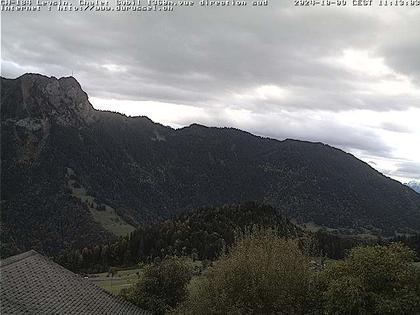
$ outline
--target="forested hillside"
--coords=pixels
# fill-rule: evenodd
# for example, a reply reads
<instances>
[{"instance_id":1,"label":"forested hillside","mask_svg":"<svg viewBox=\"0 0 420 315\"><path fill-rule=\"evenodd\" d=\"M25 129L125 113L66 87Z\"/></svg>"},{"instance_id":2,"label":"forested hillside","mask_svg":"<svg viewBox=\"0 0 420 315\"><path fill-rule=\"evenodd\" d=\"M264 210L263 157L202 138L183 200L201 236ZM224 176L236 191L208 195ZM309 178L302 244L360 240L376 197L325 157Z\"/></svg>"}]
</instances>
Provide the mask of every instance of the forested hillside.
<instances>
[{"instance_id":1,"label":"forested hillside","mask_svg":"<svg viewBox=\"0 0 420 315\"><path fill-rule=\"evenodd\" d=\"M304 237L304 232L289 221L278 214L271 206L251 202L243 204L218 207L208 207L195 210L187 214L182 214L176 218L142 228L133 232L128 236L121 238L117 241L109 244L91 246L68 252L57 257L57 261L68 269L79 272L83 271L88 273L106 271L111 267L133 266L140 262L150 262L158 258L163 258L167 256L186 256L202 260L213 260L233 244L237 233L242 233L254 226L272 228L280 235L289 238Z\"/></svg>"},{"instance_id":2,"label":"forested hillside","mask_svg":"<svg viewBox=\"0 0 420 315\"><path fill-rule=\"evenodd\" d=\"M74 78L51 78L34 74L28 74L14 80L2 79L1 100L1 139L2 181L1 200L2 256L33 248L48 254L112 240L123 234L153 222L159 222L196 208L235 203L251 200L264 202L271 205L280 213L303 223L334 229L346 234L368 233L392 235L396 232L409 233L420 231L420 195L403 185L384 176L352 155L324 144L290 140L280 141L259 137L233 128L210 128L198 125L175 129L157 124L145 117L127 117L120 114L95 110L89 102L88 97Z\"/></svg>"},{"instance_id":3,"label":"forested hillside","mask_svg":"<svg viewBox=\"0 0 420 315\"><path fill-rule=\"evenodd\" d=\"M93 273L109 271L111 267L122 268L135 266L140 263L152 263L171 256L188 257L193 260L208 261L213 261L228 251L235 241L243 235L256 230L265 229L273 231L280 237L297 241L304 252L315 257L323 257L333 259L341 259L345 257L349 250L358 245L377 244L388 244L392 242L401 242L420 254L420 235L414 235L410 237L399 237L387 240L371 239L334 235L325 231L310 232L304 231L276 212L271 206L252 202L235 205L227 205L220 207L209 207L198 209L163 222L150 225L135 231L128 235L108 244L99 244L69 251L55 257L56 261L70 270L81 273Z\"/></svg>"}]
</instances>

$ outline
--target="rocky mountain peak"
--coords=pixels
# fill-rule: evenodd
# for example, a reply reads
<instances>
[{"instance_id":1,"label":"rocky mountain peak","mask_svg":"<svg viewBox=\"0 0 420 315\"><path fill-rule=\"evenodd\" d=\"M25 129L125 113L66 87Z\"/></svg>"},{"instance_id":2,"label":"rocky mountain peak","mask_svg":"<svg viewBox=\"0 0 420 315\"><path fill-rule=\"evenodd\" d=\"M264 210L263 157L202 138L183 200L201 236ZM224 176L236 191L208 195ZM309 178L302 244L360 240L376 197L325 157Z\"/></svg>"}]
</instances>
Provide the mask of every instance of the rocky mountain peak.
<instances>
[{"instance_id":1,"label":"rocky mountain peak","mask_svg":"<svg viewBox=\"0 0 420 315\"><path fill-rule=\"evenodd\" d=\"M54 121L61 125L77 125L81 123L88 123L94 121L95 111L88 99L88 95L83 91L80 85L74 77L65 77L58 79L54 77L49 77L37 74L27 73L16 79L6 79L2 78L2 113L3 117L15 120L29 119Z\"/></svg>"}]
</instances>

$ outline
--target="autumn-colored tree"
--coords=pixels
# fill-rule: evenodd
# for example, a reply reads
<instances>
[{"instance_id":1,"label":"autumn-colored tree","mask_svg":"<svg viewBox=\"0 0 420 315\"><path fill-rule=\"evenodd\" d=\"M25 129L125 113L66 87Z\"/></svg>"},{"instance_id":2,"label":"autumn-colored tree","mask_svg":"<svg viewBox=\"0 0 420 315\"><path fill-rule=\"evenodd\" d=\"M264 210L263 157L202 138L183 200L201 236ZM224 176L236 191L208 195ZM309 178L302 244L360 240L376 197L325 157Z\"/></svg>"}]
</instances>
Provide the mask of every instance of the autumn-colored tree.
<instances>
[{"instance_id":1,"label":"autumn-colored tree","mask_svg":"<svg viewBox=\"0 0 420 315\"><path fill-rule=\"evenodd\" d=\"M273 230L257 230L241 238L231 250L214 264L203 276L193 283L189 300L178 312L182 314L303 314L309 282L310 271L308 258L304 255L295 241L282 239Z\"/></svg>"}]
</instances>

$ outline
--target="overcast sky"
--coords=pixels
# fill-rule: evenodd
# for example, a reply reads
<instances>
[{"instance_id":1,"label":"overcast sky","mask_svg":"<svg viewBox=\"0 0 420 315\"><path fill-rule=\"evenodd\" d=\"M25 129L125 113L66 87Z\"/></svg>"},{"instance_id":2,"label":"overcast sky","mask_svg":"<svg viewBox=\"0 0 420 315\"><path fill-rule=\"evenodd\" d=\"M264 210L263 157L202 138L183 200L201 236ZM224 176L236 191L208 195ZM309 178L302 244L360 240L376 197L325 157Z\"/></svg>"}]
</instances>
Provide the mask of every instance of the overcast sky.
<instances>
[{"instance_id":1,"label":"overcast sky","mask_svg":"<svg viewBox=\"0 0 420 315\"><path fill-rule=\"evenodd\" d=\"M35 72L58 77L74 74L96 108L118 111L130 115L146 115L155 121L178 128L195 122L211 126L227 126L236 127L260 135L281 139L290 138L324 142L351 152L385 174L401 181L420 180L420 7L387 7L353 8L350 3L344 8L318 7L293 7L293 1L272 1L268 7L224 8L178 8L172 13L50 13L1 13L1 75L12 79L26 72Z\"/></svg>"}]
</instances>

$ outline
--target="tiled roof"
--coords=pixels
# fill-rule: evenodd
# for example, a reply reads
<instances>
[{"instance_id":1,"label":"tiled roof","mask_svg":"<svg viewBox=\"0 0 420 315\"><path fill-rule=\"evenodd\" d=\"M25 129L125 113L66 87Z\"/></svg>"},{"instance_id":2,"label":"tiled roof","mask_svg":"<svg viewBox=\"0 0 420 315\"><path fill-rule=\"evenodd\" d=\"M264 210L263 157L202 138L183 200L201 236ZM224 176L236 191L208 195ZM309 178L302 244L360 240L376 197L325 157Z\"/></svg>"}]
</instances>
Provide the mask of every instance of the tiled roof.
<instances>
[{"instance_id":1,"label":"tiled roof","mask_svg":"<svg viewBox=\"0 0 420 315\"><path fill-rule=\"evenodd\" d=\"M34 251L30 251L25 253L5 259L0 264L1 287L0 291L1 307L0 311L1 315L12 314L99 314L103 315L108 314L141 315L149 314L128 302L105 291L88 280L73 273Z\"/></svg>"}]
</instances>

